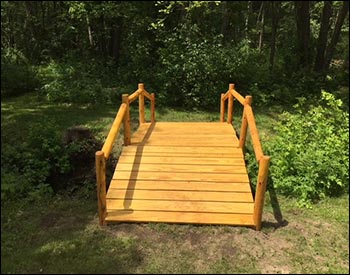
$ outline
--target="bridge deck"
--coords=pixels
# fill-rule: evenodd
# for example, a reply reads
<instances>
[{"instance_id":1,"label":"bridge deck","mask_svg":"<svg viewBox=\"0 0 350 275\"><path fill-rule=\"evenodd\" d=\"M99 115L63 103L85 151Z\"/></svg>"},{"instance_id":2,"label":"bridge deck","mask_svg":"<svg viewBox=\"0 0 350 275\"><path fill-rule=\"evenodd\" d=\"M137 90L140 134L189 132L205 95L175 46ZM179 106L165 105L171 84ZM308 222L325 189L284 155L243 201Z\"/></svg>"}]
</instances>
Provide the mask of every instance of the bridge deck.
<instances>
[{"instance_id":1,"label":"bridge deck","mask_svg":"<svg viewBox=\"0 0 350 275\"><path fill-rule=\"evenodd\" d=\"M149 123L143 123L131 138L131 145L124 147L117 165L107 193L107 213L106 222L159 222L242 225L254 226L253 215L254 203L242 151L238 146L238 140L232 125L220 122L191 122L187 123L179 122L158 122L153 124Z\"/></svg>"}]
</instances>

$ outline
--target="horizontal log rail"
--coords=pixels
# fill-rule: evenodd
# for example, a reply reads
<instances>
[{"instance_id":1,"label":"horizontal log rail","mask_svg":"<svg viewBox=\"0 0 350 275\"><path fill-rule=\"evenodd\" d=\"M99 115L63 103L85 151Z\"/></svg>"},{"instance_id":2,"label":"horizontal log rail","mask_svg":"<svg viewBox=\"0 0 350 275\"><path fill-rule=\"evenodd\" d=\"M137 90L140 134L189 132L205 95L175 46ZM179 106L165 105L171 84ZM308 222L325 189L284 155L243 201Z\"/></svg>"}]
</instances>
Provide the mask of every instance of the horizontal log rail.
<instances>
[{"instance_id":1,"label":"horizontal log rail","mask_svg":"<svg viewBox=\"0 0 350 275\"><path fill-rule=\"evenodd\" d=\"M130 95L126 94L122 94L122 103L120 106L113 123L101 150L96 152L95 156L96 166L97 195L98 201L99 221L100 225L104 225L106 216L106 182L105 178L106 166L106 162L110 156L122 122L123 122L124 132L124 146L131 145L130 107L130 103L139 98L139 120L140 124L145 123L144 102L144 96L151 101L151 114L150 119L153 124L155 121L155 97L154 93L148 93L144 88L144 84L140 83L137 90Z\"/></svg>"},{"instance_id":2,"label":"horizontal log rail","mask_svg":"<svg viewBox=\"0 0 350 275\"><path fill-rule=\"evenodd\" d=\"M142 92L142 90L140 89L136 90L135 92L128 96L129 104L136 100Z\"/></svg>"},{"instance_id":3,"label":"horizontal log rail","mask_svg":"<svg viewBox=\"0 0 350 275\"><path fill-rule=\"evenodd\" d=\"M221 93L220 118L221 123L225 121L225 106L226 100L228 100L227 123L232 124L233 108L233 101L236 100L244 106L239 141L239 146L245 153L245 143L247 134L247 130L249 127L249 130L256 159L259 167L258 175L258 179L254 201L254 222L257 230L261 230L262 213L267 182L270 159L269 156L264 155L261 144L258 131L255 120L254 114L251 106L252 100L252 96L246 96L245 98L235 90L234 84L229 84L229 90L225 94Z\"/></svg>"},{"instance_id":4,"label":"horizontal log rail","mask_svg":"<svg viewBox=\"0 0 350 275\"><path fill-rule=\"evenodd\" d=\"M120 128L122 122L124 118L125 112L126 114L127 105L124 103L122 103L118 111L114 121L108 135L104 144L102 148L102 150L104 153L105 158L108 159L112 150L113 146L114 143Z\"/></svg>"}]
</instances>

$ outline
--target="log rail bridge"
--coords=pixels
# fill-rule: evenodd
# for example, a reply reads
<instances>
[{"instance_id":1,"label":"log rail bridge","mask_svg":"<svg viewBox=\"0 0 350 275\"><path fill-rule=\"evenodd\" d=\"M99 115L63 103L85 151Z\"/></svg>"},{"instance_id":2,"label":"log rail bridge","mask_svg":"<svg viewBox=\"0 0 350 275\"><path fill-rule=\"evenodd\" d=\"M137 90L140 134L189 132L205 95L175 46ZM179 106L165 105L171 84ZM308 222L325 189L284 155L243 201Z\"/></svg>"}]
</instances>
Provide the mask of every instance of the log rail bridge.
<instances>
[{"instance_id":1,"label":"log rail bridge","mask_svg":"<svg viewBox=\"0 0 350 275\"><path fill-rule=\"evenodd\" d=\"M103 225L114 222L155 222L239 225L252 227L260 231L270 157L263 154L251 105L253 97L249 96L244 97L235 90L234 84L230 84L227 92L221 95L220 122L155 122L155 95L147 92L141 82L136 91L130 95L123 93L121 105L101 151L96 151L96 170L99 222ZM244 159L244 150L248 127L259 168L255 196L253 197ZM106 162L109 158L121 125L123 123L124 145L107 192L106 187ZM244 106L239 139L232 125L233 105L235 99ZM139 129L131 135L129 105L137 99L139 103ZM146 122L144 108L145 98L151 101L150 123ZM227 118L225 122L225 108L227 100Z\"/></svg>"}]
</instances>

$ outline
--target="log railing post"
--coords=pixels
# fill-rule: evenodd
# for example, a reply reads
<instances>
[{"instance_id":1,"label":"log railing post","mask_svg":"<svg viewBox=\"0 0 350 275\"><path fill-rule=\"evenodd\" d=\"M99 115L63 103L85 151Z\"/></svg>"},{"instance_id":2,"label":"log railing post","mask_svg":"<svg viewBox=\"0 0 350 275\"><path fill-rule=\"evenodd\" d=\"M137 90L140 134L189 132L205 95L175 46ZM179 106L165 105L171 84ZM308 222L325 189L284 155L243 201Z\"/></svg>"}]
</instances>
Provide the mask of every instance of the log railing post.
<instances>
[{"instance_id":1,"label":"log railing post","mask_svg":"<svg viewBox=\"0 0 350 275\"><path fill-rule=\"evenodd\" d=\"M220 110L220 122L224 122L225 108L225 100L223 99L224 97L224 93L221 93L221 97Z\"/></svg>"},{"instance_id":2,"label":"log railing post","mask_svg":"<svg viewBox=\"0 0 350 275\"><path fill-rule=\"evenodd\" d=\"M130 110L129 103L128 94L123 94L122 97L122 102L126 104L126 109L123 121L124 129L124 145L126 146L131 144L131 135L130 116Z\"/></svg>"},{"instance_id":3,"label":"log railing post","mask_svg":"<svg viewBox=\"0 0 350 275\"><path fill-rule=\"evenodd\" d=\"M138 89L142 91L141 92L139 95L139 122L140 124L145 123L145 114L144 99L144 95L143 91L144 89L144 85L143 83L139 83L138 85Z\"/></svg>"},{"instance_id":4,"label":"log railing post","mask_svg":"<svg viewBox=\"0 0 350 275\"><path fill-rule=\"evenodd\" d=\"M228 108L227 119L227 123L232 124L233 108L233 96L230 91L228 99ZM229 91L233 90L234 88L234 84L229 84Z\"/></svg>"},{"instance_id":5,"label":"log railing post","mask_svg":"<svg viewBox=\"0 0 350 275\"><path fill-rule=\"evenodd\" d=\"M266 189L268 174L270 160L270 156L262 156L259 162L259 168L258 177L254 202L254 223L256 227L256 230L261 230L261 226L262 214L264 203L264 198Z\"/></svg>"},{"instance_id":6,"label":"log railing post","mask_svg":"<svg viewBox=\"0 0 350 275\"><path fill-rule=\"evenodd\" d=\"M97 151L95 155L96 170L97 190L98 207L99 219L99 223L100 225L104 225L106 224L105 220L107 211L106 210L106 180L105 176L106 168L106 162L105 158L104 153L103 151Z\"/></svg>"},{"instance_id":7,"label":"log railing post","mask_svg":"<svg viewBox=\"0 0 350 275\"><path fill-rule=\"evenodd\" d=\"M155 94L153 93L151 93L151 99L152 97L151 102L151 123L154 123L155 121Z\"/></svg>"},{"instance_id":8,"label":"log railing post","mask_svg":"<svg viewBox=\"0 0 350 275\"><path fill-rule=\"evenodd\" d=\"M244 154L245 151L245 142L246 140L248 123L247 118L245 112L245 108L243 108L243 112L241 128L240 133L239 146L242 150ZM252 103L252 96L246 96L245 99L244 106L247 105L251 105Z\"/></svg>"}]
</instances>

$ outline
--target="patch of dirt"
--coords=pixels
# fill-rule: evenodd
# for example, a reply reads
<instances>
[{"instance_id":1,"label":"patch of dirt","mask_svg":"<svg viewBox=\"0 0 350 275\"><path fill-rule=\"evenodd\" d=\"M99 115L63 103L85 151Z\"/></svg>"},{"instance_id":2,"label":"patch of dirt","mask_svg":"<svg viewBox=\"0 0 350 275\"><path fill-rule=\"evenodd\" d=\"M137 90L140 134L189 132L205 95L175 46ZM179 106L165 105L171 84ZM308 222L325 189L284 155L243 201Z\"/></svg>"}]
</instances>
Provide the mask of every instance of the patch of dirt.
<instances>
[{"instance_id":1,"label":"patch of dirt","mask_svg":"<svg viewBox=\"0 0 350 275\"><path fill-rule=\"evenodd\" d=\"M277 266L272 265L264 267L261 271L262 274L290 274L291 272L289 267L287 266Z\"/></svg>"},{"instance_id":2,"label":"patch of dirt","mask_svg":"<svg viewBox=\"0 0 350 275\"><path fill-rule=\"evenodd\" d=\"M62 214L60 213L51 212L42 217L39 223L40 227L44 229L50 228L55 226L62 216Z\"/></svg>"}]
</instances>

